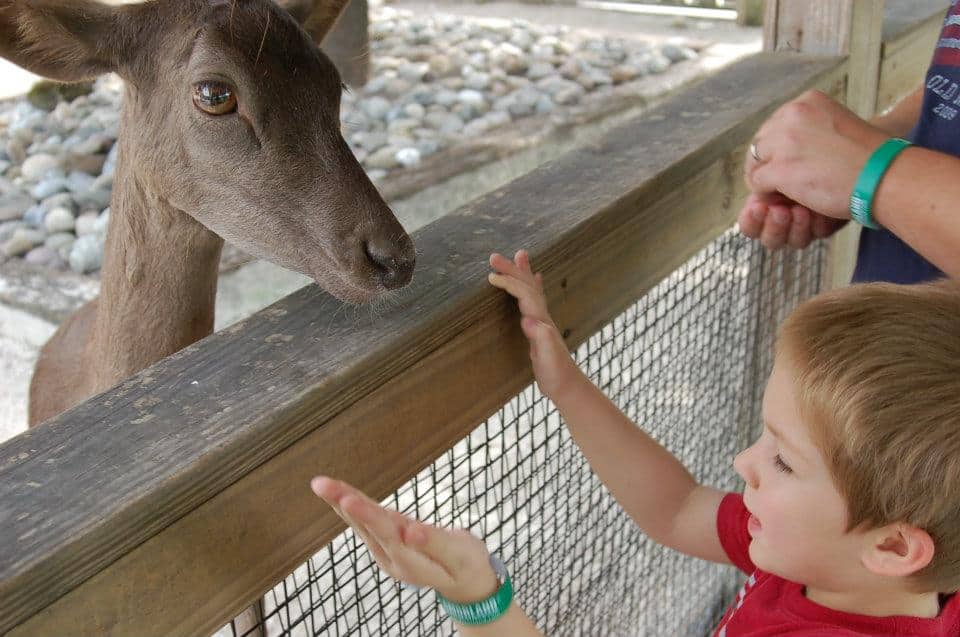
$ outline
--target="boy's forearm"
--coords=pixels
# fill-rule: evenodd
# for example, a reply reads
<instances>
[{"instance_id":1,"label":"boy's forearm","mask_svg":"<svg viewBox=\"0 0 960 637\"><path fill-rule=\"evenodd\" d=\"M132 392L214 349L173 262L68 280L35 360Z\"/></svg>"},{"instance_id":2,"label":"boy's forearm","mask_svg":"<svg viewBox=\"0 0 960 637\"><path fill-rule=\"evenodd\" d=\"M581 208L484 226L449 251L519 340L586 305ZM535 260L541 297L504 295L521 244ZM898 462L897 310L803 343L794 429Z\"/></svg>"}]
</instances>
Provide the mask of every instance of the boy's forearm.
<instances>
[{"instance_id":1,"label":"boy's forearm","mask_svg":"<svg viewBox=\"0 0 960 637\"><path fill-rule=\"evenodd\" d=\"M463 637L502 637L508 635L512 637L543 637L543 634L527 616L515 600L504 615L489 624L474 626L455 623L459 634Z\"/></svg>"},{"instance_id":2,"label":"boy's forearm","mask_svg":"<svg viewBox=\"0 0 960 637\"><path fill-rule=\"evenodd\" d=\"M573 438L595 472L617 501L645 533L662 544L671 545L669 534L675 517L688 495L699 484L678 459L635 424L581 372L577 369L578 377L565 385L565 391L553 399L565 420Z\"/></svg>"}]
</instances>

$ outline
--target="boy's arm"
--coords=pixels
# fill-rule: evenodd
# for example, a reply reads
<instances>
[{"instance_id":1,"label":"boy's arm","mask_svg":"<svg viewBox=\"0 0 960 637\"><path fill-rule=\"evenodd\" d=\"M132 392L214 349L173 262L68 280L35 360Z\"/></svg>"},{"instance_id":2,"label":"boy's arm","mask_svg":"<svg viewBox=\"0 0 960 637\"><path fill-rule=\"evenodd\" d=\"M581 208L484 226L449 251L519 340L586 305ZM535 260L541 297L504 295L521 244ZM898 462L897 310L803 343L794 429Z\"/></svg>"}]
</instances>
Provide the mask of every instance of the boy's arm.
<instances>
[{"instance_id":1,"label":"boy's arm","mask_svg":"<svg viewBox=\"0 0 960 637\"><path fill-rule=\"evenodd\" d=\"M432 588L451 601L464 604L485 600L497 591L500 585L489 559L489 555L483 542L465 530L443 529L426 524L386 509L349 484L322 475L311 480L311 489L330 505L338 515L346 521L363 540L379 567L394 578L415 586ZM465 637L544 637L542 633L514 600L502 616L484 625L465 625L456 623L459 634Z\"/></svg>"},{"instance_id":2,"label":"boy's arm","mask_svg":"<svg viewBox=\"0 0 960 637\"><path fill-rule=\"evenodd\" d=\"M492 284L505 290L517 299L522 315L521 326L530 343L530 354L539 387L558 407L575 441L595 472L617 501L645 533L659 543L687 554L722 563L730 563L717 535L716 518L723 492L699 485L679 460L628 419L577 367L547 310L540 277L532 273L526 251L519 251L513 262L499 254L491 256L491 265L497 271L489 277Z\"/></svg>"}]
</instances>

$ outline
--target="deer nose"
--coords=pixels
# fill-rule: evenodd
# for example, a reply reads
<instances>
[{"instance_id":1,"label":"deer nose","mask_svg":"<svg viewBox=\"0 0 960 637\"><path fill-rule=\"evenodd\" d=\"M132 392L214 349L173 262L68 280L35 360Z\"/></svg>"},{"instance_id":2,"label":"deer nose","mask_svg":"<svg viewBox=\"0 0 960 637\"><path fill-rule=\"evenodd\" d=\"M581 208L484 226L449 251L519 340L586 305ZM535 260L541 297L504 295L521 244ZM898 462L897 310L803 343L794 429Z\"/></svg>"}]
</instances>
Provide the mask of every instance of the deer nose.
<instances>
[{"instance_id":1,"label":"deer nose","mask_svg":"<svg viewBox=\"0 0 960 637\"><path fill-rule=\"evenodd\" d=\"M415 256L404 254L406 246L394 247L390 251L382 250L374 244L367 242L364 246L365 253L375 268L381 284L387 289L395 289L403 287L411 281L415 264Z\"/></svg>"}]
</instances>

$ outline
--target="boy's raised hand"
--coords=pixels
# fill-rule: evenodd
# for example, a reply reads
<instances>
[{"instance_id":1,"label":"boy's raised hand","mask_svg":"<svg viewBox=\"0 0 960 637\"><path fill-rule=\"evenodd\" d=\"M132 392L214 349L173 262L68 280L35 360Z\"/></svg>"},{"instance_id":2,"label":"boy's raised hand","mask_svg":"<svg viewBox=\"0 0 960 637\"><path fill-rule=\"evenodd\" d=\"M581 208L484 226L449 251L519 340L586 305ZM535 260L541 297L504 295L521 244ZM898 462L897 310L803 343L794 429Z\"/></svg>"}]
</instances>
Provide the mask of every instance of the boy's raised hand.
<instances>
[{"instance_id":1,"label":"boy's raised hand","mask_svg":"<svg viewBox=\"0 0 960 637\"><path fill-rule=\"evenodd\" d=\"M366 544L380 568L396 579L415 586L432 588L448 599L458 603L470 603L487 598L499 588L499 581L489 561L489 553L481 540L465 530L448 530L425 524L394 511L387 510L360 491L346 483L324 476L316 476L311 482L312 490L330 505L339 516L353 528Z\"/></svg>"},{"instance_id":2,"label":"boy's raised hand","mask_svg":"<svg viewBox=\"0 0 960 637\"><path fill-rule=\"evenodd\" d=\"M494 271L488 275L489 282L517 299L521 316L521 328L530 343L530 355L538 385L543 393L554 400L566 383L575 377L579 372L560 333L549 314L540 274L532 272L528 253L524 250L519 250L512 261L506 257L497 253L491 255L490 264Z\"/></svg>"}]
</instances>

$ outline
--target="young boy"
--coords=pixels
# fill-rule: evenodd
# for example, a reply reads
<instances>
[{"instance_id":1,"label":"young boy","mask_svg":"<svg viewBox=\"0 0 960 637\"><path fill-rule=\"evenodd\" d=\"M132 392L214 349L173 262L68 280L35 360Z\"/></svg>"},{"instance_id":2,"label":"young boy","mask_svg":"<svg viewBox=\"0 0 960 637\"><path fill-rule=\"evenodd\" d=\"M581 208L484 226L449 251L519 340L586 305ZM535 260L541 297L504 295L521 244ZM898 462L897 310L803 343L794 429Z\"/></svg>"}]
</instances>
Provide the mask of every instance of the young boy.
<instances>
[{"instance_id":1,"label":"young boy","mask_svg":"<svg viewBox=\"0 0 960 637\"><path fill-rule=\"evenodd\" d=\"M775 364L763 398L763 430L758 440L734 459L734 467L745 482L744 494L728 494L697 483L679 461L626 418L577 368L548 312L540 275L532 272L526 252L520 250L513 260L492 254L490 282L517 298L539 389L557 405L576 443L617 501L651 539L690 555L737 566L750 577L714 633L719 637L801 635L960 636L960 540L960 285L948 282L911 286L876 284L850 287L823 294L797 308L780 327ZM400 580L437 589L463 636L520 636L542 634L504 591L482 542L465 531L442 530L386 510L347 484L319 476L311 485L362 536L381 568Z\"/></svg>"}]
</instances>

